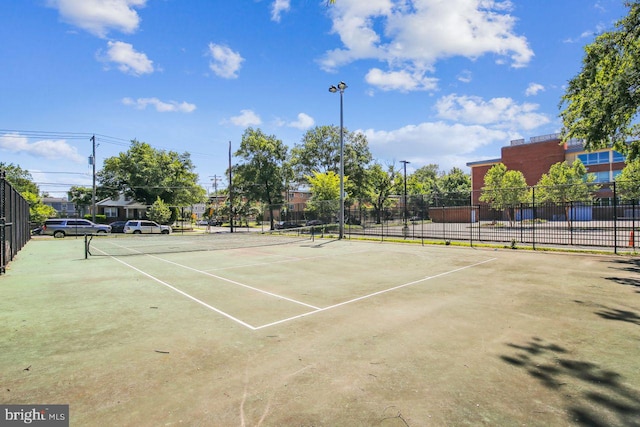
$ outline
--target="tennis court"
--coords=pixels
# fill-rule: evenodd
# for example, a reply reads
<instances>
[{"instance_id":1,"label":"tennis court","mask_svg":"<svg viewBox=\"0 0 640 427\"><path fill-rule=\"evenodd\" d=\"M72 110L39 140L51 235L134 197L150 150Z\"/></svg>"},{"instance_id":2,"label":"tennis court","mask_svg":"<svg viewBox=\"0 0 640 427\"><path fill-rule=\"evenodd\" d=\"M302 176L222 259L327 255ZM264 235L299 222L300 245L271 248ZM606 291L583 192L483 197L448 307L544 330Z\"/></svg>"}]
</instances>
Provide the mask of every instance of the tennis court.
<instances>
[{"instance_id":1,"label":"tennis court","mask_svg":"<svg viewBox=\"0 0 640 427\"><path fill-rule=\"evenodd\" d=\"M87 260L84 239L45 239L29 242L0 282L5 297L0 302L0 321L9 327L1 340L2 403L70 404L71 425L217 425L268 426L379 425L383 426L498 425L636 425L640 415L640 263L637 258L593 255L320 239L306 235L272 236L253 233L242 235L108 237L91 241Z\"/></svg>"}]
</instances>

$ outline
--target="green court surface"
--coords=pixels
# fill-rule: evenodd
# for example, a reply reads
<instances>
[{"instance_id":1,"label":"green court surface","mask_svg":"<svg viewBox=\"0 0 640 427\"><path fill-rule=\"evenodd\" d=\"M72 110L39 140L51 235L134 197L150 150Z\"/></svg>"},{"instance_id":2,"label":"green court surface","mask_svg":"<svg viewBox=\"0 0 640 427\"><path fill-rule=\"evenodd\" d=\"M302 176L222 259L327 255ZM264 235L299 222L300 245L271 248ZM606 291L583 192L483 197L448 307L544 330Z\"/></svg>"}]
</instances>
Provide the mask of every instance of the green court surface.
<instances>
[{"instance_id":1,"label":"green court surface","mask_svg":"<svg viewBox=\"0 0 640 427\"><path fill-rule=\"evenodd\" d=\"M0 367L1 404L70 404L70 425L141 426L174 425L233 426L421 426L498 425L503 426L640 425L640 259L629 257L321 239L297 238L248 244L238 235L238 247L233 248L235 235L211 235L213 250L142 254L141 243L188 250L194 241L177 236L104 238L91 248L93 255L85 259L83 238L31 240L0 278ZM104 255L110 246L123 250L115 256Z\"/></svg>"}]
</instances>

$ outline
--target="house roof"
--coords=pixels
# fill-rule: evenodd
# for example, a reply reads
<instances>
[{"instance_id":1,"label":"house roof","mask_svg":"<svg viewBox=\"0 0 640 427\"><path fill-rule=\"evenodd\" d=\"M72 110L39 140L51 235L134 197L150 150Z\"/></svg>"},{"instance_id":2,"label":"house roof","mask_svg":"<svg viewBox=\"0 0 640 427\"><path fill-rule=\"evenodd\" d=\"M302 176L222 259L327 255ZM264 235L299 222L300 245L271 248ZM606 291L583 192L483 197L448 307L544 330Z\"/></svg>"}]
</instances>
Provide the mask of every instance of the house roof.
<instances>
[{"instance_id":1,"label":"house roof","mask_svg":"<svg viewBox=\"0 0 640 427\"><path fill-rule=\"evenodd\" d=\"M134 200L128 200L121 196L116 199L108 198L100 201L95 204L102 207L113 207L135 209L147 209L148 206L142 203L138 202Z\"/></svg>"}]
</instances>

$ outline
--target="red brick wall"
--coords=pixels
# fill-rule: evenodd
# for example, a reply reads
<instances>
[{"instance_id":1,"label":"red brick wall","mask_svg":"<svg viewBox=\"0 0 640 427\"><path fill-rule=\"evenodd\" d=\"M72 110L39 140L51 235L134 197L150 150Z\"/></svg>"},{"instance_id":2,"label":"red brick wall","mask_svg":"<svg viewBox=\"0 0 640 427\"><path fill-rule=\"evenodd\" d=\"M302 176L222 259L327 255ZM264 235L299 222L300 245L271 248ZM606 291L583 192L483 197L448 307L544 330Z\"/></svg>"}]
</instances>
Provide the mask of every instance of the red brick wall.
<instances>
[{"instance_id":1,"label":"red brick wall","mask_svg":"<svg viewBox=\"0 0 640 427\"><path fill-rule=\"evenodd\" d=\"M484 165L480 165L471 167L472 191L472 202L474 205L479 203L480 190L484 185L484 177L488 170L496 164L488 164Z\"/></svg>"},{"instance_id":2,"label":"red brick wall","mask_svg":"<svg viewBox=\"0 0 640 427\"><path fill-rule=\"evenodd\" d=\"M527 184L532 186L537 184L543 174L547 173L552 165L565 160L565 151L564 146L560 144L560 140L551 140L549 141L502 147L502 163L506 166L508 170L517 170L522 172L526 180Z\"/></svg>"}]
</instances>

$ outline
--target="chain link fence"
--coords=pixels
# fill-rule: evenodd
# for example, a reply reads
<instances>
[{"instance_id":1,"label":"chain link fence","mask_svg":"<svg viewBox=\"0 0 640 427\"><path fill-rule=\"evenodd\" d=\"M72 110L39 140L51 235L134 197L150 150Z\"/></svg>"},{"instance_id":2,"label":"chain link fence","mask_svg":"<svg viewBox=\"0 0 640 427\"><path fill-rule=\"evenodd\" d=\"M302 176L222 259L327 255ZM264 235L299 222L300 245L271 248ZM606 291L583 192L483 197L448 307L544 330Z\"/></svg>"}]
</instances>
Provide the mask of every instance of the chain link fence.
<instances>
[{"instance_id":1,"label":"chain link fence","mask_svg":"<svg viewBox=\"0 0 640 427\"><path fill-rule=\"evenodd\" d=\"M0 171L0 274L5 273L7 264L12 260L18 252L26 243L30 238L29 215L29 205L25 199L5 180L5 171Z\"/></svg>"}]
</instances>

